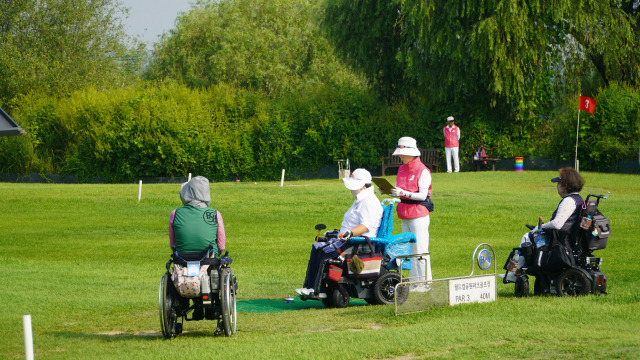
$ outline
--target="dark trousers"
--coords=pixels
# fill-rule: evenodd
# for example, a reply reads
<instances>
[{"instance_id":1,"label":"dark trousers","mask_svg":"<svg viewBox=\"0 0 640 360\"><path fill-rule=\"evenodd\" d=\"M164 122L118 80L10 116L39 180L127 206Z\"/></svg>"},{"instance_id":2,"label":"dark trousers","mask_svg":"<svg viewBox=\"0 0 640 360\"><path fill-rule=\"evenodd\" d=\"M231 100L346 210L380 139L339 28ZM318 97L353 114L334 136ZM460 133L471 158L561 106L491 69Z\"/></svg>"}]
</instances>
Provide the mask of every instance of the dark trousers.
<instances>
[{"instance_id":1,"label":"dark trousers","mask_svg":"<svg viewBox=\"0 0 640 360\"><path fill-rule=\"evenodd\" d=\"M339 249L344 244L340 241L337 241L327 246L328 242L317 242L312 245L311 251L304 283L304 288L312 288L316 289L316 282L319 280L321 264L325 259L334 258L339 256Z\"/></svg>"}]
</instances>

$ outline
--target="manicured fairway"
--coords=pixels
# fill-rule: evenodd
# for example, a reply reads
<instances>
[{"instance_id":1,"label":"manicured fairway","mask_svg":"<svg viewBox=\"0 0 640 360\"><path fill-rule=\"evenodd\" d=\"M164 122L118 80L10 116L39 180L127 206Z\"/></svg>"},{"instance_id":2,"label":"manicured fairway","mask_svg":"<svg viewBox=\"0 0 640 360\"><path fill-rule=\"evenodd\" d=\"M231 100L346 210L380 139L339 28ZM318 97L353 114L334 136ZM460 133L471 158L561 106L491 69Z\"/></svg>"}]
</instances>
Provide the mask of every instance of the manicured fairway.
<instances>
[{"instance_id":1,"label":"manicured fairway","mask_svg":"<svg viewBox=\"0 0 640 360\"><path fill-rule=\"evenodd\" d=\"M569 358L592 359L640 359L640 179L637 175L583 173L587 183L581 195L611 191L610 198L601 202L600 210L611 220L612 232L608 248L595 253L605 259L602 268L608 278L609 295L574 298L541 297L513 298L513 287L499 283L497 302L433 308L427 312L394 317L392 306L369 306L361 300L344 309L326 309L317 302L284 303L282 299L302 284L315 224L322 221L330 228L339 227L344 212L352 202L351 195L337 179L270 183L212 183L212 206L222 213L227 233L228 247L239 283L238 334L229 338L212 336L216 323L205 321L185 323L185 333L170 341L162 339L158 316L158 283L169 255L167 227L169 212L180 205L178 184L143 185L141 203L137 202L138 184L104 185L0 184L0 272L0 358L24 359L22 314L32 315L36 359L191 359L223 357L229 359L418 359ZM433 275L437 278L468 275L470 255L477 244L485 241L495 247L499 267L525 231L524 223L534 223L539 215L548 220L560 199L549 180L556 172L523 172L441 173L433 174L435 209L430 228ZM394 234L400 232L400 222L395 218Z\"/></svg>"}]
</instances>

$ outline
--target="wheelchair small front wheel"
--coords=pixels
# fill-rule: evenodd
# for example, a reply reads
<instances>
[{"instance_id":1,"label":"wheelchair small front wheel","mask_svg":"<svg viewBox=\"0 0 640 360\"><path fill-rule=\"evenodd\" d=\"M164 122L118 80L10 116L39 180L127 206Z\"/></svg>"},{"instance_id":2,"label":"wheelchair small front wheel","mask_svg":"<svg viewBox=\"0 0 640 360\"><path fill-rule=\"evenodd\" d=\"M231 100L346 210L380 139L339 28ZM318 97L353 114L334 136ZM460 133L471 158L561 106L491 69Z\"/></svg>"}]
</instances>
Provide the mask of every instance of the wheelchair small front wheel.
<instances>
[{"instance_id":1,"label":"wheelchair small front wheel","mask_svg":"<svg viewBox=\"0 0 640 360\"><path fill-rule=\"evenodd\" d=\"M223 276L222 301L222 315L225 334L226 336L230 336L236 333L237 325L236 298L235 287L231 280L231 270L227 268L223 270Z\"/></svg>"},{"instance_id":2,"label":"wheelchair small front wheel","mask_svg":"<svg viewBox=\"0 0 640 360\"><path fill-rule=\"evenodd\" d=\"M334 286L338 285L334 283L328 283L327 281L323 281L320 290L321 293L325 293L327 296L323 298L321 298L321 301L325 307L330 308L335 307L333 300L333 294Z\"/></svg>"},{"instance_id":3,"label":"wheelchair small front wheel","mask_svg":"<svg viewBox=\"0 0 640 360\"><path fill-rule=\"evenodd\" d=\"M348 306L350 300L350 296L347 289L345 285L339 283L334 286L331 294L333 306L337 308L344 308Z\"/></svg>"},{"instance_id":4,"label":"wheelchair small front wheel","mask_svg":"<svg viewBox=\"0 0 640 360\"><path fill-rule=\"evenodd\" d=\"M529 296L529 291L530 291L528 278L526 275L522 275L517 277L514 288L514 293L516 297L525 297Z\"/></svg>"}]
</instances>

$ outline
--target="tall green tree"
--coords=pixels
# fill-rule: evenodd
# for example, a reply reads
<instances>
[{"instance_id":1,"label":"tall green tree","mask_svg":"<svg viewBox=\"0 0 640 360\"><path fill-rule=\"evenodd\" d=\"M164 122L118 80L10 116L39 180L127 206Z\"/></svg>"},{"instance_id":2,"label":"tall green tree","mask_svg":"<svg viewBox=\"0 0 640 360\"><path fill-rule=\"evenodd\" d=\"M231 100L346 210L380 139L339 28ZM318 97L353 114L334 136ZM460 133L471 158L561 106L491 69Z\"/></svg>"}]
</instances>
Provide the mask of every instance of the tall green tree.
<instances>
[{"instance_id":1,"label":"tall green tree","mask_svg":"<svg viewBox=\"0 0 640 360\"><path fill-rule=\"evenodd\" d=\"M362 84L361 80L335 58L333 48L320 33L318 26L319 9L315 1L307 0L207 0L199 0L191 10L178 16L175 29L165 33L155 47L152 61L146 76L151 79L175 79L184 82L192 87L204 87L220 83L234 84L241 88L251 88L275 97L302 89L305 85L317 83Z\"/></svg>"},{"instance_id":2,"label":"tall green tree","mask_svg":"<svg viewBox=\"0 0 640 360\"><path fill-rule=\"evenodd\" d=\"M113 0L11 0L0 2L0 103L6 104L17 96L33 91L54 94L67 94L71 91L89 86L102 88L133 80L143 64L145 53L134 41L128 38L123 29L119 15L127 11L121 4Z\"/></svg>"},{"instance_id":3,"label":"tall green tree","mask_svg":"<svg viewBox=\"0 0 640 360\"><path fill-rule=\"evenodd\" d=\"M530 1L496 0L429 1L419 0L327 0L324 27L344 55L376 81L384 96L392 97L396 96L419 95L436 101L455 100L466 103L480 101L493 107L502 101L517 108L517 115L524 116L541 105L539 94L550 82L569 74L565 70L572 69L583 74L596 70L605 82L620 80L636 86L640 83L640 50L638 46L637 1L565 0L538 0Z\"/></svg>"}]
</instances>

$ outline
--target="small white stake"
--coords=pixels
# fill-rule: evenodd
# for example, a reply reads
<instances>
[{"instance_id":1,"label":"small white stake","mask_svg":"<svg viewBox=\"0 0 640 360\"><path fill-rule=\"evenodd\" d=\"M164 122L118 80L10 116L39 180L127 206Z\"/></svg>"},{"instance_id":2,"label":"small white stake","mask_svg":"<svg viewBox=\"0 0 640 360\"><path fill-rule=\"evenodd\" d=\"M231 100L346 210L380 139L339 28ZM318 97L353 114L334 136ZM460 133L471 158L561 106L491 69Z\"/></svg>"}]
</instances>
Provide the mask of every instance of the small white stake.
<instances>
[{"instance_id":1,"label":"small white stake","mask_svg":"<svg viewBox=\"0 0 640 360\"><path fill-rule=\"evenodd\" d=\"M31 317L30 315L23 315L23 329L24 333L25 353L25 360L34 360L33 343L32 328Z\"/></svg>"}]
</instances>

